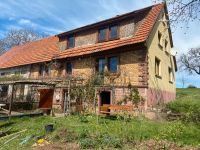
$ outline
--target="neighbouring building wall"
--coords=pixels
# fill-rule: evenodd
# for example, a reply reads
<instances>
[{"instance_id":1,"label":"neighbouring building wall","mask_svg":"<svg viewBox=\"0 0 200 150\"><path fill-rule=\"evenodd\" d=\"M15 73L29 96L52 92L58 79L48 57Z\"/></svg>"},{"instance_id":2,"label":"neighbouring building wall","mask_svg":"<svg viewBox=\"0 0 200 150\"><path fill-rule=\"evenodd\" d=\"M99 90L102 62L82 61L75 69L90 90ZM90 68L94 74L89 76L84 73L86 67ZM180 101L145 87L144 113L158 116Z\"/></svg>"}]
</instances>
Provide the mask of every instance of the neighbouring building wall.
<instances>
[{"instance_id":1,"label":"neighbouring building wall","mask_svg":"<svg viewBox=\"0 0 200 150\"><path fill-rule=\"evenodd\" d=\"M167 102L175 99L176 92L175 77L175 63L171 54L170 50L172 46L172 44L170 40L170 36L168 26L166 23L160 21L160 20L164 20L165 16L166 15L163 16L164 12L160 14L160 15L157 22L154 27L153 31L152 31L147 45L148 47L148 70L149 74L148 85L149 86L148 91L148 106L149 106L161 103L165 103ZM155 62L156 64L156 58L160 60L160 64L159 71L160 69L160 74L158 77L156 74L156 70L155 72L156 67ZM158 33L159 31L162 35L161 41L159 41ZM171 79L170 80L169 69L170 67L172 71L171 75L172 75ZM167 41L167 46L165 45L165 41Z\"/></svg>"}]
</instances>

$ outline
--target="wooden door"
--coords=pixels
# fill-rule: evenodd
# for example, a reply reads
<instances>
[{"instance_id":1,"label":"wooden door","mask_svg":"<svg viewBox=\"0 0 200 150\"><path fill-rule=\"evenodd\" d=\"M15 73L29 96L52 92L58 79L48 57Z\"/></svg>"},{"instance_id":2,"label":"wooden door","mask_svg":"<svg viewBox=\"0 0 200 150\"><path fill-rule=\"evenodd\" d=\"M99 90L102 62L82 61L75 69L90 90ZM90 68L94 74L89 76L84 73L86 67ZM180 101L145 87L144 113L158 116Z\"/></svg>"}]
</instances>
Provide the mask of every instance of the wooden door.
<instances>
[{"instance_id":1,"label":"wooden door","mask_svg":"<svg viewBox=\"0 0 200 150\"><path fill-rule=\"evenodd\" d=\"M43 108L47 109L47 108L51 109L52 108L53 98L54 90L52 89L41 89L40 92L40 97L39 108Z\"/></svg>"}]
</instances>

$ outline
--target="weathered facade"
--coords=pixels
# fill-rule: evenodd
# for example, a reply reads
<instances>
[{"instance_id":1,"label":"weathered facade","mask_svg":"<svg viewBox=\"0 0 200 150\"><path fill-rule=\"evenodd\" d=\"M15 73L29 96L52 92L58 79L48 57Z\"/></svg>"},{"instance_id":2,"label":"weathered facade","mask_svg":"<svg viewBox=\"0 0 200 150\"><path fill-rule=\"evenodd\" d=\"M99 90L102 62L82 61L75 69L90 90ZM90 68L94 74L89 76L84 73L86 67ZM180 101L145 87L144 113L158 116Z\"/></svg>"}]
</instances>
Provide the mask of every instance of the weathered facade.
<instances>
[{"instance_id":1,"label":"weathered facade","mask_svg":"<svg viewBox=\"0 0 200 150\"><path fill-rule=\"evenodd\" d=\"M103 21L73 30L59 34L53 37L19 46L12 49L0 57L0 77L11 76L12 72L24 73L24 78L31 79L45 79L49 78L53 79L61 77L63 78L72 77L81 77L85 82L95 75L103 75L103 84L96 92L96 96L100 103L103 103L103 99L109 99L108 103L113 104L117 103L130 93L129 85L138 89L141 95L145 100L145 106L149 107L175 99L176 88L175 87L175 74L176 66L175 57L171 55L170 50L173 46L170 28L168 22L164 21L168 19L166 15L167 11L165 3L152 6ZM66 90L66 88L57 86L54 88L53 101L53 106L63 108ZM18 53L14 56L12 51L18 51ZM11 61L7 61L5 57L10 58ZM27 93L28 85L27 86L25 94ZM16 61L14 57L18 58Z\"/></svg>"}]
</instances>

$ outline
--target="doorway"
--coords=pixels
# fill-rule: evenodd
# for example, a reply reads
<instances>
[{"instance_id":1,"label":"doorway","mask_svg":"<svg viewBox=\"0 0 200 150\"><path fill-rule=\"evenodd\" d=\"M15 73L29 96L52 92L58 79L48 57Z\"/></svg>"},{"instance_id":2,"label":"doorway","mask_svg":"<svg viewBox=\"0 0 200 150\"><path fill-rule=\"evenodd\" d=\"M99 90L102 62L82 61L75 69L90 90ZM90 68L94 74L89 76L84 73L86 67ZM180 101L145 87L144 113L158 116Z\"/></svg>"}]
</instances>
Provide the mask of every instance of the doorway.
<instances>
[{"instance_id":1,"label":"doorway","mask_svg":"<svg viewBox=\"0 0 200 150\"><path fill-rule=\"evenodd\" d=\"M52 108L53 98L54 90L52 89L40 89L40 95L39 108L44 109L51 109Z\"/></svg>"},{"instance_id":2,"label":"doorway","mask_svg":"<svg viewBox=\"0 0 200 150\"><path fill-rule=\"evenodd\" d=\"M101 103L100 102L101 106L102 106L106 104L108 105L111 104L111 92L109 91L103 91L100 93L100 97Z\"/></svg>"}]
</instances>

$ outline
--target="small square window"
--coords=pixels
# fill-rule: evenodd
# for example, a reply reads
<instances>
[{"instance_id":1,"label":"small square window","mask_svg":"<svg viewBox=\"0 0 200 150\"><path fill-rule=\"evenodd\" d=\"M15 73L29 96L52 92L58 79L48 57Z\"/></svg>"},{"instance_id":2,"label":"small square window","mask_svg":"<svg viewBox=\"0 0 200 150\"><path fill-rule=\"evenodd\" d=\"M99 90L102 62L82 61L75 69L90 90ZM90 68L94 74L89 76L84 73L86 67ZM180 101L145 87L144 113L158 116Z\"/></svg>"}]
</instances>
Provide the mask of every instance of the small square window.
<instances>
[{"instance_id":1,"label":"small square window","mask_svg":"<svg viewBox=\"0 0 200 150\"><path fill-rule=\"evenodd\" d=\"M98 34L98 38L99 42L106 41L107 39L107 28L102 28L104 29L100 29Z\"/></svg>"},{"instance_id":2,"label":"small square window","mask_svg":"<svg viewBox=\"0 0 200 150\"><path fill-rule=\"evenodd\" d=\"M161 75L161 71L160 68L161 70L160 65L160 61L156 56L155 61L155 75L160 77Z\"/></svg>"},{"instance_id":3,"label":"small square window","mask_svg":"<svg viewBox=\"0 0 200 150\"><path fill-rule=\"evenodd\" d=\"M117 25L113 25L115 26L112 26L109 28L110 32L110 37L109 35L110 39L114 39L118 38L118 29Z\"/></svg>"},{"instance_id":4,"label":"small square window","mask_svg":"<svg viewBox=\"0 0 200 150\"><path fill-rule=\"evenodd\" d=\"M118 57L114 56L116 57L112 57L108 58L108 70L112 73L116 73L118 71L118 67L119 61Z\"/></svg>"},{"instance_id":5,"label":"small square window","mask_svg":"<svg viewBox=\"0 0 200 150\"><path fill-rule=\"evenodd\" d=\"M75 45L75 38L72 34L72 36L69 36L68 39L68 45L67 43L68 47L69 48L73 48Z\"/></svg>"},{"instance_id":6,"label":"small square window","mask_svg":"<svg viewBox=\"0 0 200 150\"><path fill-rule=\"evenodd\" d=\"M73 67L71 62L67 62L66 67L66 73L68 74L72 74L72 69Z\"/></svg>"}]
</instances>

